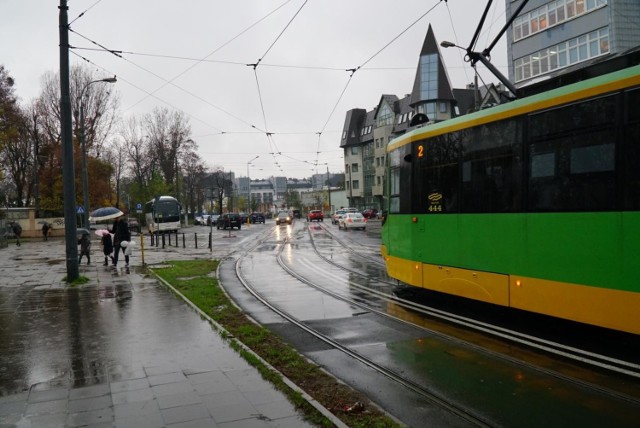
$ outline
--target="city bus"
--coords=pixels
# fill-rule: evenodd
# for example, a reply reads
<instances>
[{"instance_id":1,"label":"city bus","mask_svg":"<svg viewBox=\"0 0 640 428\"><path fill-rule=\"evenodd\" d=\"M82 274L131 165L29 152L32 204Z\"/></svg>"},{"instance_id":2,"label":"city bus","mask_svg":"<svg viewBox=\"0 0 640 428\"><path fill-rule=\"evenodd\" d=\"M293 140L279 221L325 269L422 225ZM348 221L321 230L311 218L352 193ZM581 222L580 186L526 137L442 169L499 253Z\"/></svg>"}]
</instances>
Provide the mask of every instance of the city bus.
<instances>
[{"instance_id":1,"label":"city bus","mask_svg":"<svg viewBox=\"0 0 640 428\"><path fill-rule=\"evenodd\" d=\"M145 204L144 211L146 224L150 232L173 232L178 230L181 226L180 222L181 206L177 199L171 196L157 196Z\"/></svg>"}]
</instances>

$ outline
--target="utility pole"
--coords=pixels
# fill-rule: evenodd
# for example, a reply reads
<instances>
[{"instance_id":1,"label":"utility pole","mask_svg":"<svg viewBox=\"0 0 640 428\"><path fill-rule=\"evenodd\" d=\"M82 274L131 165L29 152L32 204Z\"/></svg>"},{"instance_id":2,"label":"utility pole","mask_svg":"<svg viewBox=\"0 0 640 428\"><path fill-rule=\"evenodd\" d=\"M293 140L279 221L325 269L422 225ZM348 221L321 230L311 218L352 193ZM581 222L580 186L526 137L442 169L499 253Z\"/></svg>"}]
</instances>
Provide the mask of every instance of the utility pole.
<instances>
[{"instance_id":1,"label":"utility pole","mask_svg":"<svg viewBox=\"0 0 640 428\"><path fill-rule=\"evenodd\" d=\"M78 253L76 235L76 194L74 174L74 163L72 133L72 119L69 84L69 53L68 30L68 8L66 0L60 0L59 13L60 63L60 80L61 96L60 100L61 116L61 137L63 148L63 180L66 260L67 274L67 282L74 282L79 277L78 260Z\"/></svg>"},{"instance_id":2,"label":"utility pole","mask_svg":"<svg viewBox=\"0 0 640 428\"><path fill-rule=\"evenodd\" d=\"M332 209L331 198L331 193L330 180L330 176L328 167L328 163L327 166L327 184L329 212L330 215L333 211Z\"/></svg>"}]
</instances>

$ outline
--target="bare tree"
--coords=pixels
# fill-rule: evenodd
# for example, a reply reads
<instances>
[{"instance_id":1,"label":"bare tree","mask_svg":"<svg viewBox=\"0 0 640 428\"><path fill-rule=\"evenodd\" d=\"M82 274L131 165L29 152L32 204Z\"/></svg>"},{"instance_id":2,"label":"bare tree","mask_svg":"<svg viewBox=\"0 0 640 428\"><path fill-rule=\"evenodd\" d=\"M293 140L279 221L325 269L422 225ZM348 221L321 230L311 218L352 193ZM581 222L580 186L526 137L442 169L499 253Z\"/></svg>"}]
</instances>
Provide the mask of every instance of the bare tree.
<instances>
[{"instance_id":1,"label":"bare tree","mask_svg":"<svg viewBox=\"0 0 640 428\"><path fill-rule=\"evenodd\" d=\"M134 180L140 188L144 187L150 180L151 176L150 172L153 160L150 155L151 151L149 147L148 140L142 134L143 131L136 117L132 115L123 125L120 133L124 141L124 145L126 149L128 157L127 161Z\"/></svg>"},{"instance_id":2,"label":"bare tree","mask_svg":"<svg viewBox=\"0 0 640 428\"><path fill-rule=\"evenodd\" d=\"M199 191L201 188L201 183L206 173L206 166L196 151L198 147L194 144L188 144L184 146L184 152L181 156L182 161L183 193L185 197L184 203L189 207L190 212L194 213L202 207L204 200L203 192Z\"/></svg>"},{"instance_id":3,"label":"bare tree","mask_svg":"<svg viewBox=\"0 0 640 428\"><path fill-rule=\"evenodd\" d=\"M105 152L106 152L105 156L106 160L110 163L113 169L113 184L116 192L115 199L115 206L120 208L121 190L121 186L124 175L127 162L127 156L124 147L124 143L117 140L111 143L111 145L106 148Z\"/></svg>"},{"instance_id":4,"label":"bare tree","mask_svg":"<svg viewBox=\"0 0 640 428\"><path fill-rule=\"evenodd\" d=\"M176 181L178 169L178 158L181 147L189 138L191 131L189 124L183 113L175 111L171 112L166 108L156 108L152 113L145 116L145 126L151 147L153 148L152 154L156 160L165 181L177 185Z\"/></svg>"},{"instance_id":5,"label":"bare tree","mask_svg":"<svg viewBox=\"0 0 640 428\"><path fill-rule=\"evenodd\" d=\"M87 147L89 171L95 171L97 165L103 174L107 166L97 160L103 153L105 143L117 119L119 100L109 83L97 83L89 85L89 83L105 77L96 75L86 67L76 66L71 69L70 77L72 104L74 112L74 127L76 162L76 177L80 177L79 167L80 163L79 139L81 124L79 111L82 102L84 113L85 142ZM38 153L46 162L42 165L39 177L42 208L50 210L61 210L63 197L62 192L62 169L60 123L60 74L51 72L44 75L42 79L42 91L37 103L38 131ZM79 185L75 188L80 192L83 187ZM94 177L95 181L103 177ZM92 182L90 188L95 188ZM95 195L89 195L93 200ZM90 182L92 177L89 173Z\"/></svg>"}]
</instances>

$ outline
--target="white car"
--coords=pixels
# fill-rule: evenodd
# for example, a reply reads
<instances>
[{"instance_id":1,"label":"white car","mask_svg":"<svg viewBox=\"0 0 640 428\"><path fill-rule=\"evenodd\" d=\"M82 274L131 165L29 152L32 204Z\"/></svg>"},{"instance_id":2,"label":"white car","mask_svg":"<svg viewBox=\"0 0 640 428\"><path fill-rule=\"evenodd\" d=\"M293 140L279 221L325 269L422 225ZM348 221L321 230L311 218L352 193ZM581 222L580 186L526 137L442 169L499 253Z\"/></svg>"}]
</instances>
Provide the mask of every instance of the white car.
<instances>
[{"instance_id":1,"label":"white car","mask_svg":"<svg viewBox=\"0 0 640 428\"><path fill-rule=\"evenodd\" d=\"M337 209L331 217L331 220L332 224L339 224L339 221L340 217L346 213L346 210L342 209L339 209L338 211Z\"/></svg>"},{"instance_id":2,"label":"white car","mask_svg":"<svg viewBox=\"0 0 640 428\"><path fill-rule=\"evenodd\" d=\"M339 229L344 228L345 230L350 229L360 229L365 230L367 220L361 213L357 212L348 212L341 215L338 221L338 225Z\"/></svg>"}]
</instances>

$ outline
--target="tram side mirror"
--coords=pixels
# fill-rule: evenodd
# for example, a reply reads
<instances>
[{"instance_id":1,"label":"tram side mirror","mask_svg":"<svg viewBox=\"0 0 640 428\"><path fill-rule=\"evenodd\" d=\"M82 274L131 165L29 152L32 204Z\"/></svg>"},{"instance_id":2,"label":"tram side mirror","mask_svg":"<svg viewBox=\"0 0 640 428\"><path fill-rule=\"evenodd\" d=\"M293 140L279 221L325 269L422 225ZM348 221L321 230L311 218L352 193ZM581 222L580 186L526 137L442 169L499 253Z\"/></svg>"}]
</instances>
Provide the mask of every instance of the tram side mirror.
<instances>
[{"instance_id":1,"label":"tram side mirror","mask_svg":"<svg viewBox=\"0 0 640 428\"><path fill-rule=\"evenodd\" d=\"M412 154L408 154L406 155L405 155L403 159L404 159L405 162L410 162L408 163L412 162Z\"/></svg>"}]
</instances>

